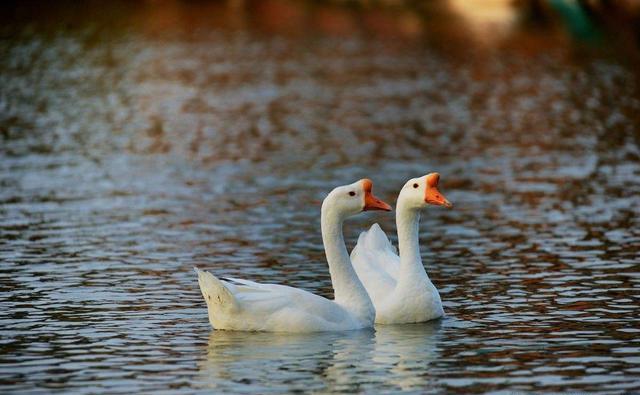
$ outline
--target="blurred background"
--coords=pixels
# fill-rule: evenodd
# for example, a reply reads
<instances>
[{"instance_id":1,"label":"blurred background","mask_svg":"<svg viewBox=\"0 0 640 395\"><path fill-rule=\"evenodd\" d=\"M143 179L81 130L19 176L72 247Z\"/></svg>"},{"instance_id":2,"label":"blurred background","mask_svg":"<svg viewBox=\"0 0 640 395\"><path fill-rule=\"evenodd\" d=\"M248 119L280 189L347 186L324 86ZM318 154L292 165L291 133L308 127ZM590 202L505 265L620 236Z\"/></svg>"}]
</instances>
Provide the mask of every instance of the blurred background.
<instances>
[{"instance_id":1,"label":"blurred background","mask_svg":"<svg viewBox=\"0 0 640 395\"><path fill-rule=\"evenodd\" d=\"M0 388L4 392L125 392L148 391L265 393L269 391L472 393L491 391L640 391L639 301L640 297L640 146L640 2L632 0L232 1L157 1L6 1L0 4ZM217 274L296 286L332 298L332 291L319 231L319 206L330 189L369 176L378 196L392 203L406 179L440 171L442 190L455 209L430 208L422 216L421 237L424 264L443 299L447 317L438 323L354 334L286 338L265 334L227 334L211 331L192 268L193 264ZM360 232L377 221L395 243L394 215L375 212L352 219L344 227L349 250Z\"/></svg>"}]
</instances>

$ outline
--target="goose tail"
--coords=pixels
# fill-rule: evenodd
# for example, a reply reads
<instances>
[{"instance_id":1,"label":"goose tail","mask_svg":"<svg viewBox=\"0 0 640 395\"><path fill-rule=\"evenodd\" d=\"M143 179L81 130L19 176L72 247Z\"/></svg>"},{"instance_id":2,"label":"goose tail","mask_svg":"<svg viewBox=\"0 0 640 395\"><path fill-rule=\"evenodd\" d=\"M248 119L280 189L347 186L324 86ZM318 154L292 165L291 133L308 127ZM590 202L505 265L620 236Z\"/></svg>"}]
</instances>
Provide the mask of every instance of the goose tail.
<instances>
[{"instance_id":1,"label":"goose tail","mask_svg":"<svg viewBox=\"0 0 640 395\"><path fill-rule=\"evenodd\" d=\"M217 311L231 312L239 309L238 301L230 290L225 286L224 282L220 280L210 273L194 267L194 271L197 272L200 289L207 305Z\"/></svg>"},{"instance_id":2,"label":"goose tail","mask_svg":"<svg viewBox=\"0 0 640 395\"><path fill-rule=\"evenodd\" d=\"M368 251L380 251L389 250L397 253L396 249L391 243L385 233L377 223L374 223L368 231L363 231L360 235L356 247L361 247Z\"/></svg>"}]
</instances>

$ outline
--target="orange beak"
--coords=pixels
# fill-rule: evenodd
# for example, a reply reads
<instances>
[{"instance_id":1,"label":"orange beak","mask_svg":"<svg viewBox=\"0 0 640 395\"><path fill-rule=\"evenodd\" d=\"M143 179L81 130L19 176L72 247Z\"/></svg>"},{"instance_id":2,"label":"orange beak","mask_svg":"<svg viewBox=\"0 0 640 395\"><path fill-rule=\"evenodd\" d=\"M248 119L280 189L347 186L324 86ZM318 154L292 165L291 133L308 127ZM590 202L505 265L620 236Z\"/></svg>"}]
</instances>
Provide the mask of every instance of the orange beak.
<instances>
[{"instance_id":1,"label":"orange beak","mask_svg":"<svg viewBox=\"0 0 640 395\"><path fill-rule=\"evenodd\" d=\"M439 173L432 173L427 176L427 186L425 190L425 195L424 199L427 204L438 205L443 206L447 208L452 208L453 206L443 195L438 189L437 187L440 177Z\"/></svg>"},{"instance_id":2,"label":"orange beak","mask_svg":"<svg viewBox=\"0 0 640 395\"><path fill-rule=\"evenodd\" d=\"M365 196L364 197L365 203L363 211L380 210L385 211L391 211L391 206L376 197L372 193L372 188L373 184L371 180L367 179L363 179L363 188L365 192Z\"/></svg>"}]
</instances>

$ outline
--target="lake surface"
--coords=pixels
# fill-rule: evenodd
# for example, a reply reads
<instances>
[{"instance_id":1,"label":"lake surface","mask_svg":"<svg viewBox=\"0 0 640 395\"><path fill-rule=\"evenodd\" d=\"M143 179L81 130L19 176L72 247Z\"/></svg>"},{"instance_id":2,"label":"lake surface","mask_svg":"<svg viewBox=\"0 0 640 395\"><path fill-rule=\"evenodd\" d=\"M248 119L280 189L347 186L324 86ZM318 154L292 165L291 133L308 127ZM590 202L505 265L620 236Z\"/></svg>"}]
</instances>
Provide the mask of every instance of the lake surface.
<instances>
[{"instance_id":1,"label":"lake surface","mask_svg":"<svg viewBox=\"0 0 640 395\"><path fill-rule=\"evenodd\" d=\"M84 6L3 5L0 38L0 393L207 393L356 392L379 393L587 392L616 393L640 391L640 87L637 43L627 20L614 13L588 15L561 2L525 2L473 16L457 1L412 7L358 7L306 2L269 1L217 3L88 3ZM296 335L212 331L192 267L196 265L216 274L293 285L332 298L332 290L321 241L319 215L321 201L331 188L370 176L376 195L392 203L406 179L435 171L441 172L441 189L455 209L426 209L421 222L421 248L426 268L441 294L447 316L437 322L340 333ZM361 231L378 221L396 243L393 214L367 213L347 222L344 233L350 250Z\"/></svg>"}]
</instances>

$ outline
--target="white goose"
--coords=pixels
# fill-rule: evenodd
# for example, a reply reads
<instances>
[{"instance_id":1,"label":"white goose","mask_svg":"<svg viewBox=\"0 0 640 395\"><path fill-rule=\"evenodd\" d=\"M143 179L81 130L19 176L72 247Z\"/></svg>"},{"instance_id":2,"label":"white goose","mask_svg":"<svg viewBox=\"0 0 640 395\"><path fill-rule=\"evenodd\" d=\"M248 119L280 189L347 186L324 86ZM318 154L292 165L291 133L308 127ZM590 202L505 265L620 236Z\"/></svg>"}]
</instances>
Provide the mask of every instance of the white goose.
<instances>
[{"instance_id":1,"label":"white goose","mask_svg":"<svg viewBox=\"0 0 640 395\"><path fill-rule=\"evenodd\" d=\"M333 301L300 289L282 285L270 284L260 284L252 281L236 279L220 280L210 273L194 268L197 273L200 288L207 305L210 323L216 329L285 332L304 332L349 330L372 327L375 319L375 309L364 287L358 278L353 268L344 242L342 228L343 222L346 218L367 210L380 210L391 211L391 206L372 195L372 182L366 178L350 185L335 188L323 201L321 212L321 231L335 296Z\"/></svg>"},{"instance_id":2,"label":"white goose","mask_svg":"<svg viewBox=\"0 0 640 395\"><path fill-rule=\"evenodd\" d=\"M378 224L374 224L369 231L362 232L354 249L351 254L351 259L356 272L370 296L376 309L376 323L386 324L422 322L438 318L444 315L439 293L428 277L421 260L418 236L420 210L428 205L440 205L451 209L452 205L437 189L439 173L431 173L425 176L407 181L399 194L396 207L396 221L399 244L400 256Z\"/></svg>"}]
</instances>

